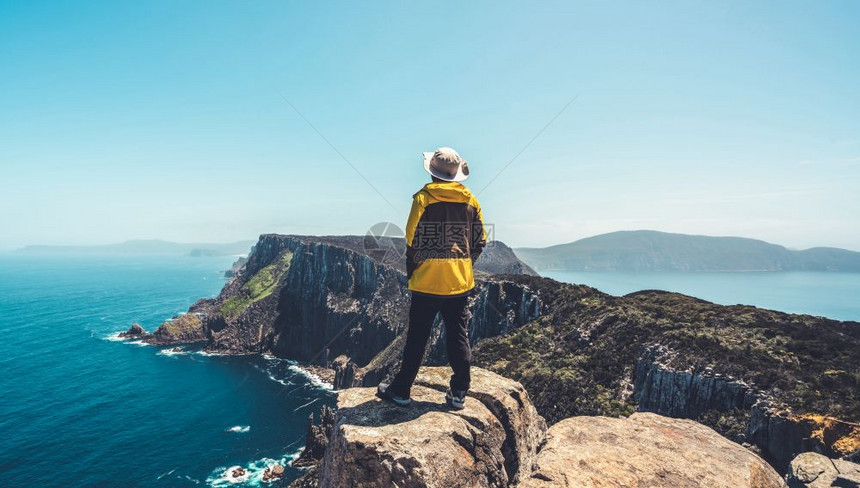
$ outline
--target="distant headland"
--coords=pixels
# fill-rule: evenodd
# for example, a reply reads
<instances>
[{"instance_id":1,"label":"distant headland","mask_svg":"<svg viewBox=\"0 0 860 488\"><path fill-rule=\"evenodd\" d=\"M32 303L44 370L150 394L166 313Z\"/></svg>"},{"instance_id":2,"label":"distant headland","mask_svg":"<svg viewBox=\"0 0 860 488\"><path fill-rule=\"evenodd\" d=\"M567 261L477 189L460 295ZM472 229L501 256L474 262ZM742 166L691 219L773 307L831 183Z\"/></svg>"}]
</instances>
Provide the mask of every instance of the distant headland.
<instances>
[{"instance_id":1,"label":"distant headland","mask_svg":"<svg viewBox=\"0 0 860 488\"><path fill-rule=\"evenodd\" d=\"M115 244L99 245L32 245L21 248L15 252L30 254L127 254L160 255L218 256L237 255L244 255L249 253L252 246L256 241L246 240L227 243L181 243L155 239L130 240Z\"/></svg>"},{"instance_id":2,"label":"distant headland","mask_svg":"<svg viewBox=\"0 0 860 488\"><path fill-rule=\"evenodd\" d=\"M860 253L839 248L817 247L804 250L791 250L785 247L759 240L739 237L718 237L669 233L647 230L613 232L586 238L570 243L541 248L515 248L516 255L535 270L604 271L824 271L860 272Z\"/></svg>"}]
</instances>

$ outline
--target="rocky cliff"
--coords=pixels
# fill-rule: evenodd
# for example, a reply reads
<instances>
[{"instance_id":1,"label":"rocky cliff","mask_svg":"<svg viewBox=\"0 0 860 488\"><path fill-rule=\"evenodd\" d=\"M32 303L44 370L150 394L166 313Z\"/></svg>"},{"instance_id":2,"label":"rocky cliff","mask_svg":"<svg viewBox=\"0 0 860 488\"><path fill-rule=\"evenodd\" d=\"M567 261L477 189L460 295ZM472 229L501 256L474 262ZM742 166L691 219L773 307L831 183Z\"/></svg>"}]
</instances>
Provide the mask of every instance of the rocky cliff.
<instances>
[{"instance_id":1,"label":"rocky cliff","mask_svg":"<svg viewBox=\"0 0 860 488\"><path fill-rule=\"evenodd\" d=\"M860 324L738 306L721 306L673 293L649 291L616 298L585 286L565 284L529 275L495 275L490 270L527 270L502 252L488 250L477 265L483 276L471 301L472 317L470 328L475 363L521 382L534 400L538 412L552 422L580 415L627 416L638 410L696 419L731 439L757 447L781 471L796 453L812 449L836 458L860 450L860 401ZM267 353L333 369L336 387L372 386L393 372L402 348L409 299L400 260L390 260L398 242L368 250L361 237L316 237L263 235L243 267L216 298L197 302L186 314L164 324L145 340L158 344L202 341L208 350L234 354ZM445 363L442 331L437 322L426 359L429 365Z\"/></svg>"},{"instance_id":2,"label":"rocky cliff","mask_svg":"<svg viewBox=\"0 0 860 488\"><path fill-rule=\"evenodd\" d=\"M422 368L413 391L413 405L407 409L378 401L372 388L353 388L340 391L336 413L328 420L330 437L323 452L293 487L449 487L513 487L532 488L555 487L585 488L594 487L643 486L657 488L706 486L712 488L776 488L785 486L780 477L763 459L696 422L640 413L625 419L601 417L574 417L547 428L544 419L537 413L521 384L475 367L473 389L463 411L452 411L445 406L443 396L449 373L446 368Z\"/></svg>"},{"instance_id":3,"label":"rocky cliff","mask_svg":"<svg viewBox=\"0 0 860 488\"><path fill-rule=\"evenodd\" d=\"M402 240L392 239L390 247L380 246L378 241L367 247L360 236L324 237L270 235L262 235L245 264L215 299L198 301L187 313L165 323L145 340L157 344L205 342L207 351L234 354L268 353L311 364L336 367L336 387L375 383L391 371L398 357L408 309L408 297L402 259L390 259L390 252L397 253L404 245ZM537 317L540 312L540 301L524 287L503 281L482 281L474 298L471 337L473 342L502 333ZM503 243L495 242L481 257L475 268L486 278L495 270L530 272ZM434 341L428 360L432 365L445 362L443 328L437 323L434 330Z\"/></svg>"},{"instance_id":4,"label":"rocky cliff","mask_svg":"<svg viewBox=\"0 0 860 488\"><path fill-rule=\"evenodd\" d=\"M834 457L848 455L860 448L860 404L857 400L860 389L860 323L841 322L815 317L787 314L745 306L722 306L673 293L648 291L615 298L590 288L528 277L508 277L512 281L526 286L542 300L542 316L508 333L481 341L473 353L476 363L522 382L534 399L539 412L553 423L574 415L628 415L638 410L694 419L712 427L733 440L752 444L781 471L798 452L815 450Z\"/></svg>"}]
</instances>

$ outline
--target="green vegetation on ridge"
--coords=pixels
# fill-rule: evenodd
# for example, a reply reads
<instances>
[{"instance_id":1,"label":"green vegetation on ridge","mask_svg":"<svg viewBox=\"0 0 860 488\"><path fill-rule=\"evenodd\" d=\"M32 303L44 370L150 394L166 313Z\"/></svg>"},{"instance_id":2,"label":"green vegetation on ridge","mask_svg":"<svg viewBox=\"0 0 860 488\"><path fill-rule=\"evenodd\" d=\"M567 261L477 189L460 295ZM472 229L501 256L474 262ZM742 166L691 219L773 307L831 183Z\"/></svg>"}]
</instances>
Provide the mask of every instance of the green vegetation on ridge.
<instances>
[{"instance_id":1,"label":"green vegetation on ridge","mask_svg":"<svg viewBox=\"0 0 860 488\"><path fill-rule=\"evenodd\" d=\"M700 371L710 368L715 372L741 380L770 395L780 404L798 414L822 414L853 422L860 420L860 405L856 400L860 387L860 324L800 315L793 315L746 306L722 306L675 293L647 291L620 297L609 296L589 287L512 275L511 280L524 284L540 294L546 315L501 336L484 339L474 349L475 364L520 381L526 387L539 411L551 423L576 415L627 415L635 409L630 393L633 367L647 345L662 346L669 353L659 361L672 369ZM727 434L741 431L748 412L708 412L699 420Z\"/></svg>"},{"instance_id":2,"label":"green vegetation on ridge","mask_svg":"<svg viewBox=\"0 0 860 488\"><path fill-rule=\"evenodd\" d=\"M292 257L292 252L285 251L272 263L259 270L241 287L240 294L229 298L222 303L220 310L225 319L232 319L238 316L252 304L269 296L275 289L277 284L289 268Z\"/></svg>"}]
</instances>

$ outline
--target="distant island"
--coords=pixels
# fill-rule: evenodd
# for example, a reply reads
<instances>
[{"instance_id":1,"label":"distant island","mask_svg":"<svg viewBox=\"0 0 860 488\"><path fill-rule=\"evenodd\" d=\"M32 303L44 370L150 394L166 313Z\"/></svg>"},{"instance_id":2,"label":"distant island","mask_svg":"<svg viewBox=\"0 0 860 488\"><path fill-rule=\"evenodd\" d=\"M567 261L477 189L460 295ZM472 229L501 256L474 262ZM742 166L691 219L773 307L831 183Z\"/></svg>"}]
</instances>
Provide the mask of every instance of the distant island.
<instances>
[{"instance_id":1,"label":"distant island","mask_svg":"<svg viewBox=\"0 0 860 488\"><path fill-rule=\"evenodd\" d=\"M819 247L797 251L756 239L736 237L719 237L678 234L646 230L612 232L583 239L570 243L541 248L516 248L515 252L520 259L536 270L607 271L821 271L860 272L860 253L838 248Z\"/></svg>"},{"instance_id":2,"label":"distant island","mask_svg":"<svg viewBox=\"0 0 860 488\"><path fill-rule=\"evenodd\" d=\"M185 255L197 257L208 256L244 255L249 253L251 248L256 241L248 240L229 243L180 243L153 239L151 240L129 240L118 244L79 246L49 245L32 245L16 250L20 253L33 254L129 254L152 255Z\"/></svg>"}]
</instances>

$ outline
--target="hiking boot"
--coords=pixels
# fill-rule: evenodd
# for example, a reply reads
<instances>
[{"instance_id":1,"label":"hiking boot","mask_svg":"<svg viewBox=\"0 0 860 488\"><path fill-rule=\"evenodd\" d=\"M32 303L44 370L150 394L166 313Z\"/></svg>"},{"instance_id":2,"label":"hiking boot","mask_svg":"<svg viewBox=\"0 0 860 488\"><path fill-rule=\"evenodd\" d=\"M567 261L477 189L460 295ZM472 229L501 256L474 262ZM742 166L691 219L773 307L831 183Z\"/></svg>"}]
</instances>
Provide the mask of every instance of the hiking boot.
<instances>
[{"instance_id":1,"label":"hiking boot","mask_svg":"<svg viewBox=\"0 0 860 488\"><path fill-rule=\"evenodd\" d=\"M467 391L454 391L449 388L446 393L446 399L448 406L456 410L460 410L464 408L465 400Z\"/></svg>"},{"instance_id":2,"label":"hiking boot","mask_svg":"<svg viewBox=\"0 0 860 488\"><path fill-rule=\"evenodd\" d=\"M376 396L382 399L393 403L399 406L409 406L412 402L411 398L399 396L389 390L390 384L380 383L377 389Z\"/></svg>"}]
</instances>

